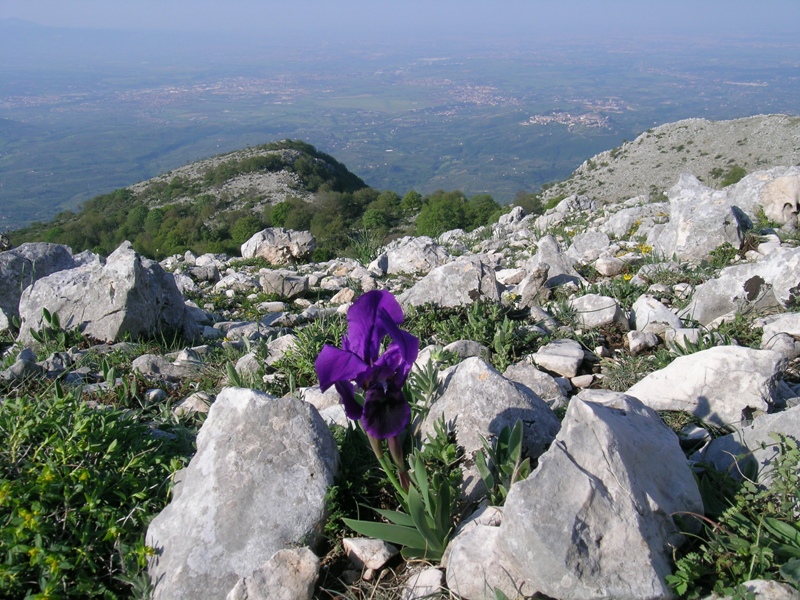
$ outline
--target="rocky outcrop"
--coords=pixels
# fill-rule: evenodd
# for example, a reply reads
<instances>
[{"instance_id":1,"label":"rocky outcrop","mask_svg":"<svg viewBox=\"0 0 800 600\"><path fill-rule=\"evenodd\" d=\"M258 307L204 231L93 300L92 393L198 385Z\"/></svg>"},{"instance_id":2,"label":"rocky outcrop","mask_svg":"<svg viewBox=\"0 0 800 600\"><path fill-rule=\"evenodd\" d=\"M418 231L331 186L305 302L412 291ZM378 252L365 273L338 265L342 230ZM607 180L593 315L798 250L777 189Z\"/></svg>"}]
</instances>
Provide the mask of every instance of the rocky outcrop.
<instances>
[{"instance_id":1,"label":"rocky outcrop","mask_svg":"<svg viewBox=\"0 0 800 600\"><path fill-rule=\"evenodd\" d=\"M680 542L679 530L671 515L680 511L703 511L702 503L694 478L683 457L676 435L663 424L656 413L634 398L620 394L586 394L572 399L556 440L539 460L539 466L529 477L512 488L505 506L502 525L498 528L481 526L454 541L447 572L448 587L463 597L472 600L495 598L493 588L499 588L511 598L520 590L526 595L537 593L558 599L631 598L651 599L672 597L664 578L670 571L671 548ZM654 461L664 468L653 470Z\"/></svg>"},{"instance_id":2,"label":"rocky outcrop","mask_svg":"<svg viewBox=\"0 0 800 600\"><path fill-rule=\"evenodd\" d=\"M109 256L105 264L95 263L59 271L38 280L23 292L20 303L21 328L18 339L24 343L32 340L31 329L41 329L43 325L43 308L58 315L63 329L79 328L85 335L95 339L110 342L119 340L126 335L133 337L152 336L162 332L178 331L191 340L198 335L198 326L187 309L171 275L163 270L159 264L142 257L134 251L129 243L125 242Z\"/></svg>"},{"instance_id":3,"label":"rocky outcrop","mask_svg":"<svg viewBox=\"0 0 800 600\"><path fill-rule=\"evenodd\" d=\"M316 246L316 240L309 232L288 230L276 227L265 229L255 234L241 246L241 254L243 258L252 258L259 257L264 259L271 264L277 265L292 264L310 257Z\"/></svg>"},{"instance_id":4,"label":"rocky outcrop","mask_svg":"<svg viewBox=\"0 0 800 600\"><path fill-rule=\"evenodd\" d=\"M401 295L398 299L402 305L418 306L429 303L445 307L464 306L480 301L498 302L500 298L500 292L493 267L478 258L463 258L433 269L430 273Z\"/></svg>"},{"instance_id":5,"label":"rocky outcrop","mask_svg":"<svg viewBox=\"0 0 800 600\"><path fill-rule=\"evenodd\" d=\"M19 316L19 303L23 290L34 282L55 272L74 268L76 264L71 251L67 246L45 243L25 243L16 248L0 252L0 331L7 329L12 319Z\"/></svg>"},{"instance_id":6,"label":"rocky outcrop","mask_svg":"<svg viewBox=\"0 0 800 600\"><path fill-rule=\"evenodd\" d=\"M519 418L524 422L523 440L526 456L537 457L549 446L561 425L548 405L529 389L513 384L480 358L471 357L442 373L442 393L428 413L422 426L423 435L432 432L436 421L443 418L454 427L458 444L471 457L483 446L481 437L487 438L498 435L505 426L512 427Z\"/></svg>"},{"instance_id":7,"label":"rocky outcrop","mask_svg":"<svg viewBox=\"0 0 800 600\"><path fill-rule=\"evenodd\" d=\"M750 224L749 219L738 206L733 205L726 192L712 189L702 185L697 178L689 174L682 174L677 184L668 191L670 219L667 224L653 226L646 241L658 254L668 257L676 257L681 260L699 260L709 255L712 250L726 243L736 248L740 247L745 231Z\"/></svg>"},{"instance_id":8,"label":"rocky outcrop","mask_svg":"<svg viewBox=\"0 0 800 600\"><path fill-rule=\"evenodd\" d=\"M736 313L755 310L783 310L800 298L800 249L780 247L762 260L755 262L731 266L722 270L718 276L699 286L682 315L688 316L707 326L720 317L732 316Z\"/></svg>"},{"instance_id":9,"label":"rocky outcrop","mask_svg":"<svg viewBox=\"0 0 800 600\"><path fill-rule=\"evenodd\" d=\"M629 389L627 393L639 399L648 406L656 410L686 411L712 425L723 426L737 426L743 421L749 421L756 415L770 412L776 400L776 384L786 365L785 358L777 352L732 346L721 346L677 358L665 368L649 375Z\"/></svg>"},{"instance_id":10,"label":"rocky outcrop","mask_svg":"<svg viewBox=\"0 0 800 600\"><path fill-rule=\"evenodd\" d=\"M450 259L450 255L445 248L436 243L430 237L406 237L392 242L384 249L383 253L370 264L370 269L381 274L418 274L423 275L428 273L433 269L447 263Z\"/></svg>"},{"instance_id":11,"label":"rocky outcrop","mask_svg":"<svg viewBox=\"0 0 800 600\"><path fill-rule=\"evenodd\" d=\"M704 182L720 181L719 172L725 172L732 165L738 165L750 172L760 169L764 165L797 165L800 161L800 118L787 115L759 115L739 119L716 121L694 118L661 125L645 132L618 148L602 152L583 163L566 181L555 184L543 193L545 200L586 192L581 190L597 190L598 201L605 205L612 205L641 194L664 191L674 184L682 172L690 172ZM596 184L603 181L602 189Z\"/></svg>"}]
</instances>

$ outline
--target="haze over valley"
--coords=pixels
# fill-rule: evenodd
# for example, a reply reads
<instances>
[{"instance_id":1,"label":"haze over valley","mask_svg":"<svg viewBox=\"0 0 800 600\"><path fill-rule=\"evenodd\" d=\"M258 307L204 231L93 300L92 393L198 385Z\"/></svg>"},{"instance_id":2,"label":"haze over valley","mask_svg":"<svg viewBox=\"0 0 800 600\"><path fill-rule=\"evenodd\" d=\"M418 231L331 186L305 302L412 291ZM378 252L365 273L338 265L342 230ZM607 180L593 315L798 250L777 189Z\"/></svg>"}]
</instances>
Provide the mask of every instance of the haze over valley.
<instances>
[{"instance_id":1,"label":"haze over valley","mask_svg":"<svg viewBox=\"0 0 800 600\"><path fill-rule=\"evenodd\" d=\"M571 29L563 38L551 32L524 35L511 31L506 36L489 26L486 35L408 31L406 36L346 36L292 35L167 30L134 30L45 26L18 19L0 19L0 196L0 228L14 228L79 206L82 201L212 155L285 138L300 139L335 157L371 186L398 192L461 188L466 194L491 193L498 201L510 201L519 190L531 191L548 182L565 178L587 158L631 139L651 127L689 117L724 119L767 113L796 114L800 82L800 43L792 36L755 30L752 35L667 31L662 35L595 35Z\"/></svg>"}]
</instances>

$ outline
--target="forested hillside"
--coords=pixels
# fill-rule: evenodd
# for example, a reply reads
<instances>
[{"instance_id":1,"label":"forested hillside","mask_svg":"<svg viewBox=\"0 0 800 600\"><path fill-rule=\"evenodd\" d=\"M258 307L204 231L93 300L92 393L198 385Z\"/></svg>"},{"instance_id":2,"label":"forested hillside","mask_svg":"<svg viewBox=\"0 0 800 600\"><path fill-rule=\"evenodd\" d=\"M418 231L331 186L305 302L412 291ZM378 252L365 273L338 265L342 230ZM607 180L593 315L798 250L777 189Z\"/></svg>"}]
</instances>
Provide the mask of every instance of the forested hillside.
<instances>
[{"instance_id":1,"label":"forested hillside","mask_svg":"<svg viewBox=\"0 0 800 600\"><path fill-rule=\"evenodd\" d=\"M495 220L503 211L489 194L480 194L468 199L461 191L440 191L424 196L412 190L401 197L396 192L374 190L332 157L303 142L285 140L222 155L194 163L142 183L90 199L77 213L63 212L49 223L38 223L10 234L12 244L18 245L26 241L44 241L69 245L75 253L87 249L107 256L124 240L130 240L138 252L157 259L191 250L196 253L214 252L238 255L241 244L259 230L271 226L310 231L317 239L317 260L325 260L336 255L355 251L354 246L365 243L380 244L392 235L413 234L434 236L453 228L472 229Z\"/></svg>"}]
</instances>

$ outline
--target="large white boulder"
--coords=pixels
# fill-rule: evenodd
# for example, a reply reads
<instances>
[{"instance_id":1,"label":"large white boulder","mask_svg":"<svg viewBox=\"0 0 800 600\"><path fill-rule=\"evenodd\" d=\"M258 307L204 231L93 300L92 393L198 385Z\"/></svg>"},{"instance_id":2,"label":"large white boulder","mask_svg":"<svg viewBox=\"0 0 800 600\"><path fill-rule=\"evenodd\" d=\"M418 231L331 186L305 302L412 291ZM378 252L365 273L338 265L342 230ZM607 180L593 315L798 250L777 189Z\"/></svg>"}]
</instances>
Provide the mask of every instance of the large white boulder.
<instances>
[{"instance_id":1,"label":"large white boulder","mask_svg":"<svg viewBox=\"0 0 800 600\"><path fill-rule=\"evenodd\" d=\"M325 519L325 496L338 468L338 453L332 436L316 410L308 403L292 398L278 399L258 391L238 388L226 388L217 397L197 438L197 452L187 467L178 473L172 501L151 523L147 532L147 544L157 550L148 570L155 585L154 600L217 600L224 597L241 578L249 577L279 551L304 544L314 545L319 539Z\"/></svg>"},{"instance_id":2,"label":"large white boulder","mask_svg":"<svg viewBox=\"0 0 800 600\"><path fill-rule=\"evenodd\" d=\"M756 415L769 412L775 400L776 385L786 367L786 360L781 354L768 350L759 350L736 346L719 346L677 358L665 368L650 374L630 388L626 393L639 399L646 405L656 410L686 411L713 425L720 426L726 425L734 426Z\"/></svg>"},{"instance_id":3,"label":"large white boulder","mask_svg":"<svg viewBox=\"0 0 800 600\"><path fill-rule=\"evenodd\" d=\"M145 258L136 253L129 242L124 242L107 258L106 263L96 262L71 269L58 271L38 280L24 291L20 300L21 325L19 340L25 342L32 341L31 329L40 330L43 326L43 308L58 315L62 328L69 330L77 327L88 337L107 342L116 341L129 334L132 338L179 331L187 338L198 337L199 328L191 312L187 308L171 274L166 272L158 263Z\"/></svg>"}]
</instances>

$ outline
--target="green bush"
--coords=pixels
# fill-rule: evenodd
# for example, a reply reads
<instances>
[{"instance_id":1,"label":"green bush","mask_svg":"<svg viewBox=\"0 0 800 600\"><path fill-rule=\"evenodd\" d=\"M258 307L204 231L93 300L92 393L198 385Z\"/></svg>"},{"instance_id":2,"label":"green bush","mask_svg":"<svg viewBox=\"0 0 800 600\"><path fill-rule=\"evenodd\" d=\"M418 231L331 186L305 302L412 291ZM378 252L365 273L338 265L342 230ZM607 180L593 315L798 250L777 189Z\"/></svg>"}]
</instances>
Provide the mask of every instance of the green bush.
<instances>
[{"instance_id":1,"label":"green bush","mask_svg":"<svg viewBox=\"0 0 800 600\"><path fill-rule=\"evenodd\" d=\"M86 403L54 386L38 397L7 398L0 406L0 429L5 437L0 452L0 546L3 560L0 566L0 596L7 598L113 598L130 596L132 586L146 588L145 564L153 550L145 546L143 537L148 523L167 503L171 474L183 466L192 446L185 440L156 439L150 428L126 411L110 408L90 408Z\"/></svg>"}]
</instances>

